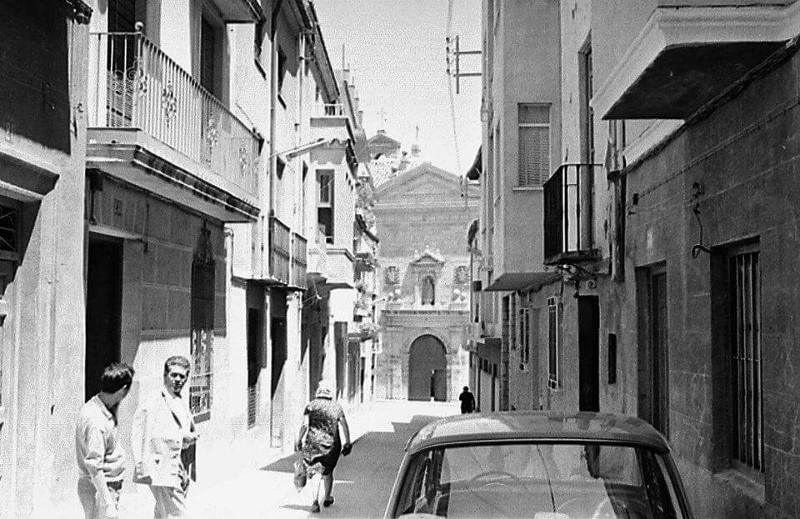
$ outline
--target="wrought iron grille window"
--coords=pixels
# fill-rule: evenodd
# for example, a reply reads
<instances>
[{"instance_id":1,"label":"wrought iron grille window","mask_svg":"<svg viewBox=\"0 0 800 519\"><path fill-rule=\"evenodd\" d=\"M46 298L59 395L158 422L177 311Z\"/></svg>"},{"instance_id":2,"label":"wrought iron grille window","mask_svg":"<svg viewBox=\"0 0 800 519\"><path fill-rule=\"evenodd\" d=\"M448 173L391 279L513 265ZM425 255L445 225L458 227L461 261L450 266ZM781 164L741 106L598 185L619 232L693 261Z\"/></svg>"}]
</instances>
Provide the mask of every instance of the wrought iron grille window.
<instances>
[{"instance_id":1,"label":"wrought iron grille window","mask_svg":"<svg viewBox=\"0 0 800 519\"><path fill-rule=\"evenodd\" d=\"M514 296L508 295L510 296L503 297L501 301L502 323L502 328L501 333L503 342L508 344L510 340L510 334L511 326L510 322L513 320L513 313L510 313L511 306L510 299Z\"/></svg>"},{"instance_id":2,"label":"wrought iron grille window","mask_svg":"<svg viewBox=\"0 0 800 519\"><path fill-rule=\"evenodd\" d=\"M517 298L514 294L509 297L509 308L508 312L510 316L509 322L510 328L509 334L510 348L512 350L516 350L519 343L519 338L518 334L519 326L516 318L518 305L517 302Z\"/></svg>"},{"instance_id":3,"label":"wrought iron grille window","mask_svg":"<svg viewBox=\"0 0 800 519\"><path fill-rule=\"evenodd\" d=\"M215 265L209 229L203 228L192 266L191 307L191 339L190 350L193 366L190 381L190 408L197 421L209 419L212 401L214 334Z\"/></svg>"},{"instance_id":4,"label":"wrought iron grille window","mask_svg":"<svg viewBox=\"0 0 800 519\"><path fill-rule=\"evenodd\" d=\"M531 308L524 308L522 314L522 319L520 324L521 328L521 355L523 364L527 367L529 363L530 357L531 327L531 322L532 312Z\"/></svg>"},{"instance_id":5,"label":"wrought iron grille window","mask_svg":"<svg viewBox=\"0 0 800 519\"><path fill-rule=\"evenodd\" d=\"M759 252L755 246L734 249L731 253L728 262L731 332L731 350L733 421L732 434L733 458L742 464L763 473L764 448L763 433L761 340L760 314L761 308Z\"/></svg>"},{"instance_id":6,"label":"wrought iron grille window","mask_svg":"<svg viewBox=\"0 0 800 519\"><path fill-rule=\"evenodd\" d=\"M548 323L549 377L548 384L551 389L555 389L559 387L560 383L560 375L559 326L560 316L558 298L552 297L548 299Z\"/></svg>"}]
</instances>

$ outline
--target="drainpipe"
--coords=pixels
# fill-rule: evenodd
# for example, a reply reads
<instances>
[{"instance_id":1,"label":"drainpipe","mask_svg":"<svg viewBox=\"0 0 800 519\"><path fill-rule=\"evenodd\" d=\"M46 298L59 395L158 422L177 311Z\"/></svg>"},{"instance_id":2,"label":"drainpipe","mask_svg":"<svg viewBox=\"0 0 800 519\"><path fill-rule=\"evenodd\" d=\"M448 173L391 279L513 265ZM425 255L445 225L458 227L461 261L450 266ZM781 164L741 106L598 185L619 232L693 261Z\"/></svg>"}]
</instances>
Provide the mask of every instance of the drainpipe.
<instances>
[{"instance_id":1,"label":"drainpipe","mask_svg":"<svg viewBox=\"0 0 800 519\"><path fill-rule=\"evenodd\" d=\"M275 141L276 137L276 109L278 101L278 63L277 40L276 36L277 22L282 6L283 0L277 0L271 14L270 37L271 48L270 79L270 121L269 138L270 144L269 149L270 153L269 174L269 217L274 216L275 177L275 173L277 166L276 145Z\"/></svg>"}]
</instances>

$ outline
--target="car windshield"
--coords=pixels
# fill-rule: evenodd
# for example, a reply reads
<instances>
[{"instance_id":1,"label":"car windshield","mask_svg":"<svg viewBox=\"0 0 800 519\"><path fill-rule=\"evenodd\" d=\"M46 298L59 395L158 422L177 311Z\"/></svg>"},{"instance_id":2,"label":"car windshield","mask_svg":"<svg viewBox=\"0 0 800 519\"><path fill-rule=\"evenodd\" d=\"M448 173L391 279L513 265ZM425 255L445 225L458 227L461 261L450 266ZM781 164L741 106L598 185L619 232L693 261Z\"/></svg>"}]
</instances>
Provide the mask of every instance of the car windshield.
<instances>
[{"instance_id":1,"label":"car windshield","mask_svg":"<svg viewBox=\"0 0 800 519\"><path fill-rule=\"evenodd\" d=\"M395 517L498 518L569 519L683 519L675 485L663 456L647 448L597 443L499 443L437 448L418 453L411 459L402 481Z\"/></svg>"}]
</instances>

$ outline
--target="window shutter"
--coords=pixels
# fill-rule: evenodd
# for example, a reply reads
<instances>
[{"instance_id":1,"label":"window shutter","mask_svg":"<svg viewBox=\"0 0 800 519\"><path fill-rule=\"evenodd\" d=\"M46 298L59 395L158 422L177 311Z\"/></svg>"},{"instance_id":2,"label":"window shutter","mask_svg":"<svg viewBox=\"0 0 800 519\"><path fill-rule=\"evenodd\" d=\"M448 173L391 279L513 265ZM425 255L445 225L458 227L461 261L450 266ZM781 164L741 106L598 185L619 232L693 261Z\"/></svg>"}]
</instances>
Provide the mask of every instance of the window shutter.
<instances>
[{"instance_id":1,"label":"window shutter","mask_svg":"<svg viewBox=\"0 0 800 519\"><path fill-rule=\"evenodd\" d=\"M549 139L549 127L539 126L519 126L519 175L518 182L520 186L541 186L548 177L550 168L549 161L550 144Z\"/></svg>"}]
</instances>

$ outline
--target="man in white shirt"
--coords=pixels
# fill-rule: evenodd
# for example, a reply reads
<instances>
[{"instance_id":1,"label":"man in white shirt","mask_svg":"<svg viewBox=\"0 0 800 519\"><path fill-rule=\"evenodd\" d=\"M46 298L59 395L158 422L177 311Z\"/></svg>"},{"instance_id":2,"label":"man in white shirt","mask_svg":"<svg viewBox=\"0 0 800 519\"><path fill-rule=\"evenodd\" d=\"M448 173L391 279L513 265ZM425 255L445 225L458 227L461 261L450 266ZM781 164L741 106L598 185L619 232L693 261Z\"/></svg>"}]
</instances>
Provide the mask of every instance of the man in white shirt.
<instances>
[{"instance_id":1,"label":"man in white shirt","mask_svg":"<svg viewBox=\"0 0 800 519\"><path fill-rule=\"evenodd\" d=\"M80 475L78 482L79 497L84 509L86 519L110 519L118 517L118 502L124 474L125 454L117 439L117 421L116 412L118 405L127 395L130 389L135 369L125 364L115 363L105 368L101 378L101 391L85 403L81 410L76 429L76 454Z\"/></svg>"},{"instance_id":2,"label":"man in white shirt","mask_svg":"<svg viewBox=\"0 0 800 519\"><path fill-rule=\"evenodd\" d=\"M149 485L155 499L154 519L164 519L186 516L186 497L190 480L194 478L192 450L198 437L187 400L180 394L189 376L190 362L183 356L174 356L167 359L164 366L164 386L157 392L144 399L135 413L132 432L132 450L135 466L134 481Z\"/></svg>"}]
</instances>

